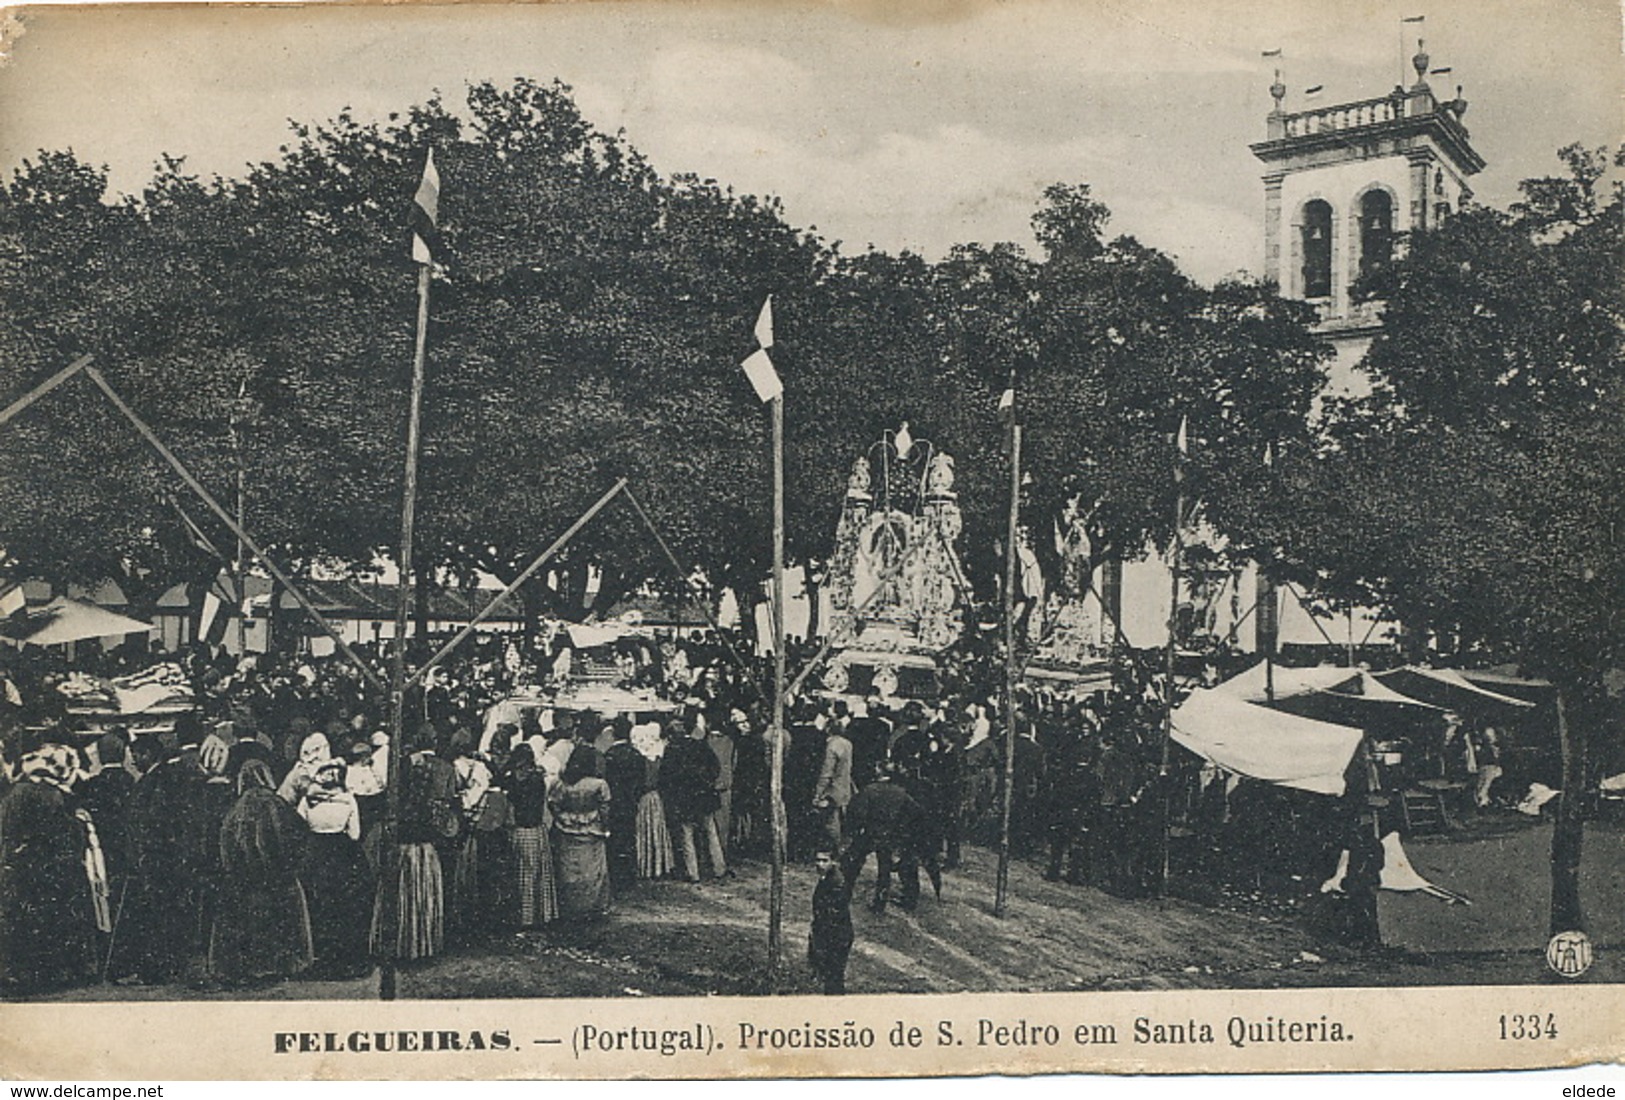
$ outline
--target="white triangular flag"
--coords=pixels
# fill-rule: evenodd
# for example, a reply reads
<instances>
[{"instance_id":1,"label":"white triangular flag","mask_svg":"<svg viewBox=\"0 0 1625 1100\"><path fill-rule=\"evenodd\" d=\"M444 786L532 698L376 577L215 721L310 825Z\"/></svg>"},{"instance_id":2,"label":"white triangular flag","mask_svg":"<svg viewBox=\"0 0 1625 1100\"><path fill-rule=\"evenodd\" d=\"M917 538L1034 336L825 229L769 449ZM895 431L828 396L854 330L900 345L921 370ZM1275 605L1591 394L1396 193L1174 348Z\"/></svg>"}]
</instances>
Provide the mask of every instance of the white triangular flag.
<instances>
[{"instance_id":1,"label":"white triangular flag","mask_svg":"<svg viewBox=\"0 0 1625 1100\"><path fill-rule=\"evenodd\" d=\"M215 592L210 591L205 594L199 616L198 639L204 639L208 638L224 602Z\"/></svg>"},{"instance_id":2,"label":"white triangular flag","mask_svg":"<svg viewBox=\"0 0 1625 1100\"><path fill-rule=\"evenodd\" d=\"M8 617L26 607L26 600L24 590L21 584L16 584L0 592L0 617Z\"/></svg>"},{"instance_id":3,"label":"white triangular flag","mask_svg":"<svg viewBox=\"0 0 1625 1100\"><path fill-rule=\"evenodd\" d=\"M782 383L766 351L759 349L742 362L742 367L760 400L766 402L781 396L783 392Z\"/></svg>"},{"instance_id":4,"label":"white triangular flag","mask_svg":"<svg viewBox=\"0 0 1625 1100\"><path fill-rule=\"evenodd\" d=\"M765 301L754 328L754 334L759 345L764 350L772 347L774 342L773 327L772 298L770 294Z\"/></svg>"},{"instance_id":5,"label":"white triangular flag","mask_svg":"<svg viewBox=\"0 0 1625 1100\"><path fill-rule=\"evenodd\" d=\"M1188 455L1187 426L1188 420L1186 416L1182 416L1179 426L1176 438L1176 443L1179 454L1184 455Z\"/></svg>"}]
</instances>

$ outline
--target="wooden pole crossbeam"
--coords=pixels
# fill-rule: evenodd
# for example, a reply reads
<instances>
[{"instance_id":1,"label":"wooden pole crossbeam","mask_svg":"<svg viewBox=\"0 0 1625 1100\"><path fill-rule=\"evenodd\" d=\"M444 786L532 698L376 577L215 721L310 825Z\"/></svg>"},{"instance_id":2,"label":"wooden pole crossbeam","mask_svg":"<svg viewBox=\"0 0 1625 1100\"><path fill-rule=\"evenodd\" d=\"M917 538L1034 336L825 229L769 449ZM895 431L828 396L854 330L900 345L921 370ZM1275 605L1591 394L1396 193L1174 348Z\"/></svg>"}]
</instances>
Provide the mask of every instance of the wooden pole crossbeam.
<instances>
[{"instance_id":1,"label":"wooden pole crossbeam","mask_svg":"<svg viewBox=\"0 0 1625 1100\"><path fill-rule=\"evenodd\" d=\"M203 486L181 461L162 442L153 431L123 400L96 368L86 366L83 371L132 424L147 442L176 472L183 481L253 554L335 643L338 648L373 685L380 688L385 686L380 678L349 646L334 627L259 545Z\"/></svg>"},{"instance_id":2,"label":"wooden pole crossbeam","mask_svg":"<svg viewBox=\"0 0 1625 1100\"><path fill-rule=\"evenodd\" d=\"M425 676L463 642L513 594L582 530L618 494L626 490L627 479L621 478L596 501L505 588L482 608L460 632L438 650L405 681L409 687L422 681Z\"/></svg>"},{"instance_id":3,"label":"wooden pole crossbeam","mask_svg":"<svg viewBox=\"0 0 1625 1100\"><path fill-rule=\"evenodd\" d=\"M36 401L67 381L80 371L88 367L93 360L93 356L86 354L60 370L15 401L0 412L0 427L8 422Z\"/></svg>"},{"instance_id":4,"label":"wooden pole crossbeam","mask_svg":"<svg viewBox=\"0 0 1625 1100\"><path fill-rule=\"evenodd\" d=\"M682 583L688 602L701 612L706 621L734 658L740 669L747 673L747 682L758 697L765 698L765 694L754 678L749 675L749 664L724 632L706 602L700 598L688 579L690 574L678 558L638 499L629 488L624 491L624 497L647 528Z\"/></svg>"}]
</instances>

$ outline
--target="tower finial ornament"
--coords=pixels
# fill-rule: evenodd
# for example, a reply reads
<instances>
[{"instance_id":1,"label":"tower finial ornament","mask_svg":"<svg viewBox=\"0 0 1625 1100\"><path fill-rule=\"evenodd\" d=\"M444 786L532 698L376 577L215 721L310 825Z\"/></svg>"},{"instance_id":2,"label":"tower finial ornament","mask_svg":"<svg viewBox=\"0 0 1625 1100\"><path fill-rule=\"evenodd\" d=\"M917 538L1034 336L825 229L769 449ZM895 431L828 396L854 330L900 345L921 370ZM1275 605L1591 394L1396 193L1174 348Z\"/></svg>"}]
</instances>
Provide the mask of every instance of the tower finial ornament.
<instances>
[{"instance_id":1,"label":"tower finial ornament","mask_svg":"<svg viewBox=\"0 0 1625 1100\"><path fill-rule=\"evenodd\" d=\"M1431 59L1425 50L1425 40L1418 38L1418 52L1412 57L1412 64L1417 74L1417 87L1426 87L1426 76Z\"/></svg>"},{"instance_id":2,"label":"tower finial ornament","mask_svg":"<svg viewBox=\"0 0 1625 1100\"><path fill-rule=\"evenodd\" d=\"M1269 91L1275 102L1275 112L1280 114L1283 110L1283 101L1287 91L1286 87L1283 82L1280 68L1275 68L1274 82L1270 87Z\"/></svg>"}]
</instances>

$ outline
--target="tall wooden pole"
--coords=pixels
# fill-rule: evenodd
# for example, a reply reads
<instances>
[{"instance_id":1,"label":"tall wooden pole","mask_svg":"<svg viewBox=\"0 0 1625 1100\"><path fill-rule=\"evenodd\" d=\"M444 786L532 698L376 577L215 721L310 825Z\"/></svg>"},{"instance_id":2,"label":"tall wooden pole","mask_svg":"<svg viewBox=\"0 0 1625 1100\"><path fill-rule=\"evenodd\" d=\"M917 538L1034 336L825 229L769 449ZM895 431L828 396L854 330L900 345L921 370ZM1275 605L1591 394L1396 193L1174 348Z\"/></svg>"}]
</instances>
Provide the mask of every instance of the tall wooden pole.
<instances>
[{"instance_id":1,"label":"tall wooden pole","mask_svg":"<svg viewBox=\"0 0 1625 1100\"><path fill-rule=\"evenodd\" d=\"M1274 677L1274 668L1279 628L1279 599L1276 585L1261 563L1258 568L1255 590L1255 636L1258 648L1264 656L1266 701L1272 704L1275 700Z\"/></svg>"},{"instance_id":2,"label":"tall wooden pole","mask_svg":"<svg viewBox=\"0 0 1625 1100\"><path fill-rule=\"evenodd\" d=\"M769 940L768 944L770 987L776 990L780 976L785 880L786 820L783 798L783 780L785 733L785 696L786 674L784 594L784 398L782 392L771 401L774 500L773 531L772 625L774 637L774 678L770 790L772 830Z\"/></svg>"},{"instance_id":3,"label":"tall wooden pole","mask_svg":"<svg viewBox=\"0 0 1625 1100\"><path fill-rule=\"evenodd\" d=\"M1169 832L1172 793L1169 778L1169 766L1175 690L1176 645L1185 502L1183 483L1183 447L1175 455L1175 476L1176 492L1170 566L1170 602L1165 659L1164 710L1157 778L1158 818L1156 840L1157 893L1160 897L1166 890L1169 872Z\"/></svg>"},{"instance_id":4,"label":"tall wooden pole","mask_svg":"<svg viewBox=\"0 0 1625 1100\"><path fill-rule=\"evenodd\" d=\"M1016 725L1016 684L1018 672L1014 615L1019 559L1017 548L1021 475L1021 453L1022 429L1019 421L1011 425L1010 462L1010 494L1005 549L1006 556L1003 598L1003 616L1005 651L1005 674L1003 700L1005 735L1001 815L994 912L996 916L1004 917L1007 911L1015 753Z\"/></svg>"},{"instance_id":5,"label":"tall wooden pole","mask_svg":"<svg viewBox=\"0 0 1625 1100\"><path fill-rule=\"evenodd\" d=\"M1584 725L1590 716L1583 713L1579 731L1569 724L1563 687L1558 687L1555 701L1563 786L1557 800L1557 814L1551 849L1551 906L1549 931L1552 936L1565 931L1586 931L1582 908L1579 871L1583 841L1583 810L1588 744Z\"/></svg>"},{"instance_id":6,"label":"tall wooden pole","mask_svg":"<svg viewBox=\"0 0 1625 1100\"><path fill-rule=\"evenodd\" d=\"M240 421L246 394L246 378L240 382L237 401L233 408L230 424L235 470L236 516L239 528L246 529L246 465L243 453ZM236 599L235 631L239 661L246 655L246 623L248 594L246 588L247 550L242 538L238 536L233 567L235 577ZM277 618L273 613L268 619L268 626ZM273 592L272 599L273 605L279 596Z\"/></svg>"},{"instance_id":7,"label":"tall wooden pole","mask_svg":"<svg viewBox=\"0 0 1625 1100\"><path fill-rule=\"evenodd\" d=\"M421 409L424 379L431 263L420 263L418 277L418 312L409 409L400 546L397 561L397 600L390 683L388 770L384 843L386 875L380 889L395 903L399 888L399 846L397 842L404 746L407 627L411 611L413 547ZM383 1000L394 1000L396 993L395 945L392 939L398 916L381 929L386 941L380 968L379 997ZM393 903L385 911L395 913Z\"/></svg>"}]
</instances>

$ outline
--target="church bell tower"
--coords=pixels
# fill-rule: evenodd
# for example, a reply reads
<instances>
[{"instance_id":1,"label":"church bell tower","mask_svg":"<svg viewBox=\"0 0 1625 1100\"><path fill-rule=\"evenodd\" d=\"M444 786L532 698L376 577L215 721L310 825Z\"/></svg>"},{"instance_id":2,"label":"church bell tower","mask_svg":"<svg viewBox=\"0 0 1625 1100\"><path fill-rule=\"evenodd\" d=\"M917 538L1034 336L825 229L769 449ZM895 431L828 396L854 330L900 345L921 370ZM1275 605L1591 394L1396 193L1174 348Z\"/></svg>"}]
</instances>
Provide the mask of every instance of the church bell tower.
<instances>
[{"instance_id":1,"label":"church bell tower","mask_svg":"<svg viewBox=\"0 0 1625 1100\"><path fill-rule=\"evenodd\" d=\"M1467 105L1458 86L1455 99L1439 100L1427 82L1430 60L1421 40L1412 61L1417 80L1409 88L1399 85L1382 97L1288 112L1279 69L1270 90L1275 104L1267 119L1267 139L1250 147L1265 166L1265 273L1284 296L1308 301L1320 312L1317 331L1337 349L1329 392L1356 393L1364 388L1356 367L1381 323L1381 302L1354 302L1351 291L1359 276L1393 258L1408 232L1435 227L1472 197L1468 179L1485 167L1462 121Z\"/></svg>"}]
</instances>

